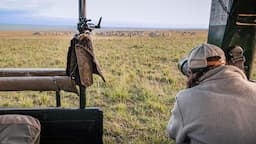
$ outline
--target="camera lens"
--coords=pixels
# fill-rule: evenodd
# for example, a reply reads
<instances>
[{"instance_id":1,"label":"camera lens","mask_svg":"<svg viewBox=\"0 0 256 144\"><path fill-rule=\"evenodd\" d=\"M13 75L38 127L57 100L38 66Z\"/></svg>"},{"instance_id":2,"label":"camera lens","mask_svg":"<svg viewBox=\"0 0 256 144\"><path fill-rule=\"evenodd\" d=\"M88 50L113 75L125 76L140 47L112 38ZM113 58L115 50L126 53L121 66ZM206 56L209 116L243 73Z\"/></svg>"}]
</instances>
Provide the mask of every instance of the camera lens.
<instances>
[{"instance_id":1,"label":"camera lens","mask_svg":"<svg viewBox=\"0 0 256 144\"><path fill-rule=\"evenodd\" d=\"M184 75L188 76L188 62L187 58L185 58L181 59L178 63L178 68L182 73Z\"/></svg>"}]
</instances>

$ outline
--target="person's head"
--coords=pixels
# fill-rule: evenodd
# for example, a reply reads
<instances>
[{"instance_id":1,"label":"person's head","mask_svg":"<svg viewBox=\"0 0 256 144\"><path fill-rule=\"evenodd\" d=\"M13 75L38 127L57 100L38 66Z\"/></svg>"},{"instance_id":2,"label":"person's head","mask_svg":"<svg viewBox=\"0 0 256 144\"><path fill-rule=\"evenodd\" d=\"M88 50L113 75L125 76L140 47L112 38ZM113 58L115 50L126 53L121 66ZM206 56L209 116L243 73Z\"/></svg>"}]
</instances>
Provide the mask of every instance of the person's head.
<instances>
[{"instance_id":1,"label":"person's head","mask_svg":"<svg viewBox=\"0 0 256 144\"><path fill-rule=\"evenodd\" d=\"M227 62L228 65L232 65L237 67L241 69L243 72L245 69L244 65L245 61L246 61L244 56L243 53L244 52L242 47L241 47L237 45L232 45L234 46L230 46L227 50L226 54Z\"/></svg>"},{"instance_id":2,"label":"person's head","mask_svg":"<svg viewBox=\"0 0 256 144\"><path fill-rule=\"evenodd\" d=\"M201 76L208 71L217 67L221 65L225 65L226 61L226 59L224 51L220 48L214 45L210 44L202 44L192 49L188 56L187 62L188 72L188 78L187 87L189 88L194 86L198 84L200 82L198 81Z\"/></svg>"}]
</instances>

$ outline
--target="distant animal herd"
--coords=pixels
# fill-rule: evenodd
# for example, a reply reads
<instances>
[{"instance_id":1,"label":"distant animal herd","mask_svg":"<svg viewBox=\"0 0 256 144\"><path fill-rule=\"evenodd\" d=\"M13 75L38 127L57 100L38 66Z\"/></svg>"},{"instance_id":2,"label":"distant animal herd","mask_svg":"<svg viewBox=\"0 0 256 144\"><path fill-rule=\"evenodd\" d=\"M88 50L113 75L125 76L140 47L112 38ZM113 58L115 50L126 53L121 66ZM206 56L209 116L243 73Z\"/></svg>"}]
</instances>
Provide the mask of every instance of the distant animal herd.
<instances>
[{"instance_id":1,"label":"distant animal herd","mask_svg":"<svg viewBox=\"0 0 256 144\"><path fill-rule=\"evenodd\" d=\"M183 36L186 35L187 35L191 36L196 35L197 31L193 31L185 30L184 31L166 30L155 31L151 30L139 31L125 31L119 30L121 31L113 30L102 30L98 31L94 31L92 34L96 36L109 36L126 37L132 37L136 36L141 37L145 36L152 37L170 37L174 32L177 33L178 33ZM44 31L42 32L34 32L33 35L36 36L62 36L73 35L76 33L71 31L62 32Z\"/></svg>"}]
</instances>

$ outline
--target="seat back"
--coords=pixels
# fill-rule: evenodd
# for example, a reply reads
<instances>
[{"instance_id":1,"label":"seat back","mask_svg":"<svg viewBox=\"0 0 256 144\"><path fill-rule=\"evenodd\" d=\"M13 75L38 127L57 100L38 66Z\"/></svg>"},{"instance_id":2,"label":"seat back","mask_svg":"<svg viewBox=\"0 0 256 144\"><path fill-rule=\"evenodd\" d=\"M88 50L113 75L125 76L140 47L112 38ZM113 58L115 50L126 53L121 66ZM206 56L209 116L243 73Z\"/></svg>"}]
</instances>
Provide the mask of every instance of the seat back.
<instances>
[{"instance_id":1,"label":"seat back","mask_svg":"<svg viewBox=\"0 0 256 144\"><path fill-rule=\"evenodd\" d=\"M23 109L0 108L0 115L7 114L17 114L30 115L40 120L41 126L41 133L40 144L100 144L104 142L102 142L103 128L103 112L98 108L74 109L53 108L41 109L27 109L21 108Z\"/></svg>"}]
</instances>

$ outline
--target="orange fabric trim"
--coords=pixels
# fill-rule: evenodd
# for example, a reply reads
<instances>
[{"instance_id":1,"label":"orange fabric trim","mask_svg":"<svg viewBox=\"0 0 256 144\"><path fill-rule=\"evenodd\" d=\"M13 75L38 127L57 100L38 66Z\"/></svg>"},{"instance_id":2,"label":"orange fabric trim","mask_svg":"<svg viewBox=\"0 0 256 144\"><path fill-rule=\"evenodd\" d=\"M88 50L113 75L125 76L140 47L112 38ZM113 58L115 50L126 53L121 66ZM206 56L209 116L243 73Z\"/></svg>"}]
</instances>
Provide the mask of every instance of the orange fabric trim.
<instances>
[{"instance_id":1,"label":"orange fabric trim","mask_svg":"<svg viewBox=\"0 0 256 144\"><path fill-rule=\"evenodd\" d=\"M223 61L207 61L207 66L216 66L221 65L226 63Z\"/></svg>"}]
</instances>

